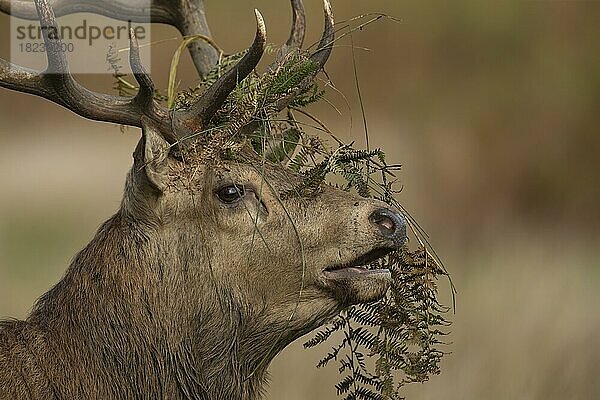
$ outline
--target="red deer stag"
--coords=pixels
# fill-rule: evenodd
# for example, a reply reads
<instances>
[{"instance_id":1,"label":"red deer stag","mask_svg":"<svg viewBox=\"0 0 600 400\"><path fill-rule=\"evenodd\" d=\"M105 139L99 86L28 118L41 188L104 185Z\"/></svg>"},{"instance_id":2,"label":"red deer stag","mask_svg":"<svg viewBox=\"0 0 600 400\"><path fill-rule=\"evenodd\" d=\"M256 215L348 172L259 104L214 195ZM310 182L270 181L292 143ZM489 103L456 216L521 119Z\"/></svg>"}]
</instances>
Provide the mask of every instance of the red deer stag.
<instances>
[{"instance_id":1,"label":"red deer stag","mask_svg":"<svg viewBox=\"0 0 600 400\"><path fill-rule=\"evenodd\" d=\"M403 217L382 203L324 185L309 195L283 196L303 181L303 177L276 163L265 163L250 149L240 149L248 161L223 159L213 163L200 156L202 147L200 139L182 140L206 127L237 84L254 70L265 49L266 33L261 15L256 11L257 29L255 40L243 58L186 109L170 111L153 98L155 85L141 64L135 35L131 33L130 65L140 90L133 98L90 92L72 77L64 53L54 50L61 41L44 31L49 69L42 73L23 68L0 59L0 87L43 97L89 119L141 128L142 135L134 154L119 211L102 225L92 241L77 254L62 280L39 299L26 321L6 320L0 323L0 399L261 399L271 360L292 341L320 326L348 305L376 300L384 296L391 278L388 270L370 270L363 266L400 247L407 234ZM208 33L200 0L158 0L153 3L150 20L175 25L183 34ZM89 10L122 19L143 20L129 2L81 0L71 4L56 0L57 14ZM46 0L35 0L35 9L31 3L0 0L2 10L26 18L38 18L43 27L57 27L54 12ZM330 54L334 40L333 18L328 0L324 0L325 30L313 60L322 69ZM294 18L291 36L279 54L302 47L305 26L302 0L291 0ZM215 51L201 43L189 48L199 73L204 75L216 60ZM275 105L284 111L294 93Z\"/></svg>"}]
</instances>

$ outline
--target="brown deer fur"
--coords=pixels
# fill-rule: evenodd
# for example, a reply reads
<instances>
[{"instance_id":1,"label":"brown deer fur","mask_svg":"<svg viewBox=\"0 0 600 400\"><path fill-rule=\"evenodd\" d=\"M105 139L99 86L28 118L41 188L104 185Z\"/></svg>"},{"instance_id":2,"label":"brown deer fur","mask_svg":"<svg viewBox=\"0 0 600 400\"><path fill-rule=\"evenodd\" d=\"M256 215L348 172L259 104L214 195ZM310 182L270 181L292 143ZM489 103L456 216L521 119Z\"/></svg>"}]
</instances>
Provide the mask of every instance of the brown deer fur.
<instances>
[{"instance_id":1,"label":"brown deer fur","mask_svg":"<svg viewBox=\"0 0 600 400\"><path fill-rule=\"evenodd\" d=\"M169 110L154 99L154 84L141 63L135 32L131 29L130 66L140 89L134 97L122 97L92 92L79 85L69 71L66 55L58 50L62 42L44 31L48 69L41 74L0 60L0 87L44 97L87 118L142 128L142 138L134 153L134 164L128 176L120 210L101 227L93 240L74 259L62 280L39 300L26 321L0 321L0 400L43 399L140 399L253 400L261 398L270 361L288 344L327 321L346 305L380 299L387 290L391 274L386 270L371 270L359 267L399 247L406 235L403 217L381 204L323 184L308 191L297 191L304 179L281 165L266 163L249 148L239 151L235 162L204 157L203 147L187 136L203 131L238 83L255 69L266 47L266 28L261 14L256 10L257 32L251 47L234 66L225 72L187 109ZM207 32L201 0L157 0L152 2L150 20L170 23L186 35ZM58 12L99 10L118 18L140 12L128 1L86 1L74 3L56 2ZM325 64L334 45L334 22L329 0L323 0L325 23L322 39L310 58L320 70ZM304 36L304 12L301 0L292 0L293 31L280 56L301 48ZM47 0L34 0L36 13L42 27L58 29L54 13ZM0 0L0 10L31 18L34 6L29 2ZM278 101L272 109L282 111L315 78L316 71ZM200 46L190 49L200 75L205 74L209 59ZM257 121L233 121L231 126L252 132L259 126ZM234 190L232 199L224 194L223 188ZM148 15L132 15L147 22Z\"/></svg>"},{"instance_id":2,"label":"brown deer fur","mask_svg":"<svg viewBox=\"0 0 600 400\"><path fill-rule=\"evenodd\" d=\"M0 323L0 399L259 399L267 378L267 367L275 355L291 342L320 325L346 305L381 298L387 287L388 274L330 282L322 274L327 266L346 263L375 248L389 245L368 216L383 204L323 185L316 193L288 196L302 179L282 166L258 162L226 162L218 167L205 164L190 152L184 162L169 156L168 144L153 126L147 126L134 155L134 165L127 178L122 205L115 215L102 225L93 240L74 259L62 280L39 300L26 321L8 320ZM234 207L220 202L214 191L229 183L245 184L249 189L242 202Z\"/></svg>"}]
</instances>

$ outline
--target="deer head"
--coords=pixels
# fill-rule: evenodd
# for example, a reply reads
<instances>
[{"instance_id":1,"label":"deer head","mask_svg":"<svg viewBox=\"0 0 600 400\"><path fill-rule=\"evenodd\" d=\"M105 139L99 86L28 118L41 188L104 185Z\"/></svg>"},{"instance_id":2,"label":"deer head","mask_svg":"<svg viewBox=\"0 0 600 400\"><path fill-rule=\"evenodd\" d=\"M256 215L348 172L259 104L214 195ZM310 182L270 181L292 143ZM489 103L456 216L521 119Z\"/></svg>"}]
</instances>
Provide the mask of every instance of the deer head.
<instances>
[{"instance_id":1,"label":"deer head","mask_svg":"<svg viewBox=\"0 0 600 400\"><path fill-rule=\"evenodd\" d=\"M142 137L134 153L134 164L128 176L121 208L100 230L95 239L75 259L63 281L41 299L29 320L37 329L55 332L66 352L70 348L89 357L92 368L71 370L72 379L89 380L90 393L71 387L66 393L111 395L128 392L128 380L117 376L154 374L163 391L173 398L257 398L270 360L289 343L322 324L348 305L377 300L385 294L390 280L390 272L363 267L401 246L406 236L404 217L381 203L322 184L308 194L298 190L305 178L281 165L265 161L249 146L241 146L235 158L207 157L207 144L198 133L207 127L236 85L254 70L263 53L267 34L261 14L256 10L257 33L246 55L187 109L168 110L154 99L154 84L141 64L135 35L131 32L130 66L140 87L136 97L128 98L90 92L77 83L69 71L64 53L54 51L57 41L46 35L48 70L40 74L0 60L0 86L44 97L86 118L142 128ZM191 14L188 1L153 3L152 19L173 24L186 34L206 26L202 16ZM324 0L325 30L312 60L322 69L330 54L334 40L333 18L328 0ZM291 36L278 57L300 48L304 38L304 14L301 0L291 0L294 18ZM122 18L135 18L135 10L115 1L104 5L84 1L78 6ZM160 365L160 373L133 361L104 365L99 354L120 354L129 351ZM56 27L55 15L46 0L35 0L41 26ZM190 48L198 70L203 75L211 55L198 46ZM252 119L232 122L229 134L254 131L259 124ZM112 390L86 375L101 372L111 377ZM13 13L31 18L30 5L13 2ZM297 92L291 91L274 105L279 111L286 108ZM48 320L69 325L69 339L59 328L49 326ZM156 382L151 389L136 386L142 392L158 394ZM57 11L62 13L67 5L58 2Z\"/></svg>"}]
</instances>

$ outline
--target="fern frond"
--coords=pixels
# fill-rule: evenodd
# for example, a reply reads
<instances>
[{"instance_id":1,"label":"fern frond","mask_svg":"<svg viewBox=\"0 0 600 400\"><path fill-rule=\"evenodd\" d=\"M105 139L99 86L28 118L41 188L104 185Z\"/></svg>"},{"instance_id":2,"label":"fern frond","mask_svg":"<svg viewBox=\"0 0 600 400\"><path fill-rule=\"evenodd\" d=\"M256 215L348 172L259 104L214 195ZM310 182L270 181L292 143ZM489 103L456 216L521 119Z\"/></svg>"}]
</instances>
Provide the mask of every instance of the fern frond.
<instances>
[{"instance_id":1,"label":"fern frond","mask_svg":"<svg viewBox=\"0 0 600 400\"><path fill-rule=\"evenodd\" d=\"M331 335L343 329L345 322L342 318L336 317L330 324L316 333L313 338L303 344L305 348L311 348L325 342L329 339Z\"/></svg>"}]
</instances>

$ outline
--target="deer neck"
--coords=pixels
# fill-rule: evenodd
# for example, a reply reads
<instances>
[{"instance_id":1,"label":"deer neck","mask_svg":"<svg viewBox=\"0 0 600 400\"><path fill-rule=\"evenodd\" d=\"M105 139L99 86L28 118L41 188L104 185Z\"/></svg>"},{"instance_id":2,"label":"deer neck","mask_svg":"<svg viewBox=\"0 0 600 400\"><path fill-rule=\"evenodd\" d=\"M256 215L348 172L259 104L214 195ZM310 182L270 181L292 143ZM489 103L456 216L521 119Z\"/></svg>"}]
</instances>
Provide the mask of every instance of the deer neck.
<instances>
[{"instance_id":1,"label":"deer neck","mask_svg":"<svg viewBox=\"0 0 600 400\"><path fill-rule=\"evenodd\" d=\"M274 356L287 344L276 328L262 329L256 322L260 315L252 314L235 300L235 296L209 282L189 286L190 280L199 279L188 260L182 260L178 253L186 250L179 247L174 240L159 240L146 230L140 229L117 214L103 225L91 243L77 255L63 280L39 301L28 321L47 337L46 357L62 359L61 372L49 373L58 379L87 377L88 383L72 389L88 391L75 393L87 396L99 395L118 399L133 393L147 393L153 398L211 399L220 398L252 400L260 399L262 390L267 379L267 367Z\"/></svg>"}]
</instances>

